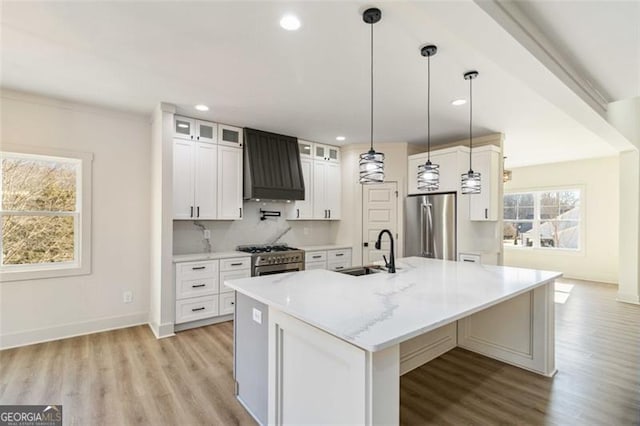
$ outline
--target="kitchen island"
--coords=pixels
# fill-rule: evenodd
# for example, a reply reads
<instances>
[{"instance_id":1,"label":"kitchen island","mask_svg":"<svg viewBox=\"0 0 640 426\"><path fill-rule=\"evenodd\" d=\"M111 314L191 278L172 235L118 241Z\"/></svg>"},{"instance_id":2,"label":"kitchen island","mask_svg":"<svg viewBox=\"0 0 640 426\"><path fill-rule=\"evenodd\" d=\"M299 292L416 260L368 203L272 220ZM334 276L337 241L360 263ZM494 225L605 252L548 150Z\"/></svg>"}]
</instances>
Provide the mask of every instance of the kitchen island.
<instances>
[{"instance_id":1,"label":"kitchen island","mask_svg":"<svg viewBox=\"0 0 640 426\"><path fill-rule=\"evenodd\" d=\"M233 280L224 283L238 292L234 361L236 373L250 371L257 362L251 358L259 347L252 344L255 337L246 331L247 315L256 323L256 308L246 310L253 303L267 313L263 352L268 378L262 391L266 409L266 417L257 413L254 404L242 398L242 382L239 399L260 422L272 424L397 424L399 420L399 376L458 346L548 376L555 374L553 284L559 273L412 257L397 260L397 274L383 272L357 277L321 270L317 270Z\"/></svg>"}]
</instances>

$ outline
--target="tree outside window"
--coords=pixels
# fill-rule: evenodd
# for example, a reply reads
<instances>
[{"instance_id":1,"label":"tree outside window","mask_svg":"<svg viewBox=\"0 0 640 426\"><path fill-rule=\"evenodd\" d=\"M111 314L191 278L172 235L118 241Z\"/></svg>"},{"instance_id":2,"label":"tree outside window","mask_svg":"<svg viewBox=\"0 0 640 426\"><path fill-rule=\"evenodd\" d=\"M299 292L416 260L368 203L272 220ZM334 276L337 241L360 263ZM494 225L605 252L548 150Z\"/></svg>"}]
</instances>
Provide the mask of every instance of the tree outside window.
<instances>
[{"instance_id":1,"label":"tree outside window","mask_svg":"<svg viewBox=\"0 0 640 426\"><path fill-rule=\"evenodd\" d=\"M88 272L88 262L82 267L82 246L90 240L82 236L84 229L88 235L88 227L83 227L83 206L91 205L83 202L83 159L10 152L0 152L0 162L1 196L0 215L2 234L0 241L1 252L0 269L3 273L3 280L24 279L17 276L23 272L62 269L75 269L78 274ZM36 275L40 278L57 275Z\"/></svg>"}]
</instances>

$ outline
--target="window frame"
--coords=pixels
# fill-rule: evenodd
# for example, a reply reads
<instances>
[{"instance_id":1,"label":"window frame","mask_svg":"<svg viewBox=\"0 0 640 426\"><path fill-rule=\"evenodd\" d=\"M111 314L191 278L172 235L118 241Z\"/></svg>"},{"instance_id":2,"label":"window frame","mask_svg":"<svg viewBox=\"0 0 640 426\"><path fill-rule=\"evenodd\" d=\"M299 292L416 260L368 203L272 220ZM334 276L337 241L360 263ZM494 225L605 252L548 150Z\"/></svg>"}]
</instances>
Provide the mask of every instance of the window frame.
<instances>
[{"instance_id":1,"label":"window frame","mask_svg":"<svg viewBox=\"0 0 640 426\"><path fill-rule=\"evenodd\" d=\"M44 279L91 274L91 268L92 171L93 153L70 151L48 148L2 144L0 151L0 157L29 158L40 157L44 160L76 162L78 169L76 180L76 203L77 207L75 212L34 212L36 216L74 216L74 260L70 262L44 263L16 265L0 265L0 282ZM29 216L30 212L11 212L12 216ZM6 214L0 207L1 216ZM2 242L0 237L0 251Z\"/></svg>"},{"instance_id":2,"label":"window frame","mask_svg":"<svg viewBox=\"0 0 640 426\"><path fill-rule=\"evenodd\" d=\"M540 239L534 240L534 246L529 246L506 244L504 238L504 230L502 237L502 247L515 250L532 250L551 253L564 252L581 255L585 254L585 222L586 202L585 197L586 191L584 185L575 184L550 187L544 187L511 189L504 192L503 196L521 194L533 194L534 202L534 218L531 220L521 220L532 222L532 230L539 235L538 229L543 222L549 222L553 219L541 219L540 194L547 192L554 192L575 191L579 191L580 209L578 223L579 235L577 248L553 247L544 247L540 245ZM520 220L504 219L504 203L503 206L502 219L504 223L522 221Z\"/></svg>"}]
</instances>

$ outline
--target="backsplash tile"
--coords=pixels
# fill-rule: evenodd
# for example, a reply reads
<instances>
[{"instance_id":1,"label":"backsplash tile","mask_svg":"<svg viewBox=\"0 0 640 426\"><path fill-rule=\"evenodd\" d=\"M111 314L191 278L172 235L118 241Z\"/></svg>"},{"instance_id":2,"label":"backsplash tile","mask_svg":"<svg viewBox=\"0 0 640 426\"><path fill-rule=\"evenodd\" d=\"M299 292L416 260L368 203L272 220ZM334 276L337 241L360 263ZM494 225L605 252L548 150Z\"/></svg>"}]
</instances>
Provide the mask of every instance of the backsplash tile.
<instances>
[{"instance_id":1,"label":"backsplash tile","mask_svg":"<svg viewBox=\"0 0 640 426\"><path fill-rule=\"evenodd\" d=\"M227 251L234 250L238 245L259 243L263 244L270 243L279 235L291 227L278 241L294 246L299 245L321 245L334 243L337 238L338 223L330 221L287 221L284 217L288 203L244 201L243 206L244 219L237 221L197 221L211 232L211 241L212 251ZM206 250L206 243L203 238L203 232L189 220L173 221L173 254L184 254L202 252ZM278 218L271 218L261 221L259 212L261 208L267 210L281 211L283 216Z\"/></svg>"}]
</instances>

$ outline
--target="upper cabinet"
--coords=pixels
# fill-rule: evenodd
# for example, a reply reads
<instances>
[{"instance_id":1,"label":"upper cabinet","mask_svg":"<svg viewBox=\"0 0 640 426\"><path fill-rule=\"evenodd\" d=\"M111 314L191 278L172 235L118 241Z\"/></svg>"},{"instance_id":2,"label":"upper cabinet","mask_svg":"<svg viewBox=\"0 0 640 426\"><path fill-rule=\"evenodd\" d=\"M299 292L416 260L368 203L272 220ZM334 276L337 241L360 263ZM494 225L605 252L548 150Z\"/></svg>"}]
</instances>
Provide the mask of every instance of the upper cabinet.
<instances>
[{"instance_id":1,"label":"upper cabinet","mask_svg":"<svg viewBox=\"0 0 640 426\"><path fill-rule=\"evenodd\" d=\"M340 148L332 146L317 144L310 142L298 140L305 187L305 200L295 201L289 210L287 218L291 220L339 220L341 216L341 191Z\"/></svg>"},{"instance_id":2,"label":"upper cabinet","mask_svg":"<svg viewBox=\"0 0 640 426\"><path fill-rule=\"evenodd\" d=\"M481 193L468 195L469 199L469 220L476 221L497 221L499 217L499 186L502 182L500 165L501 157L500 148L494 145L485 145L473 149L472 166L474 171L481 173ZM414 154L408 158L408 194L455 192L460 193L461 175L469 170L469 148L462 146L455 147L431 151L431 163L439 165L440 177L440 185L438 191L422 191L417 188L417 179L418 167L427 161L427 153Z\"/></svg>"},{"instance_id":3,"label":"upper cabinet","mask_svg":"<svg viewBox=\"0 0 640 426\"><path fill-rule=\"evenodd\" d=\"M243 145L243 129L238 127L231 126L222 124L218 124L218 144L232 147L241 148Z\"/></svg>"},{"instance_id":4,"label":"upper cabinet","mask_svg":"<svg viewBox=\"0 0 640 426\"><path fill-rule=\"evenodd\" d=\"M497 221L499 218L499 187L502 183L500 169L501 156L499 148L492 145L478 147L473 150L472 162L473 170L481 174L481 190L480 194L470 194L470 220L475 221Z\"/></svg>"},{"instance_id":5,"label":"upper cabinet","mask_svg":"<svg viewBox=\"0 0 640 426\"><path fill-rule=\"evenodd\" d=\"M209 220L217 218L217 147L208 143L194 142L178 139L174 139L173 144L173 219L196 219Z\"/></svg>"},{"instance_id":6,"label":"upper cabinet","mask_svg":"<svg viewBox=\"0 0 640 426\"><path fill-rule=\"evenodd\" d=\"M440 183L438 191L425 191L417 189L417 175L419 166L426 163L427 159L427 153L416 154L409 157L408 164L408 194L455 192L459 190L462 172L465 152L461 149L459 147L433 151L431 153L431 163L439 165L440 177Z\"/></svg>"},{"instance_id":7,"label":"upper cabinet","mask_svg":"<svg viewBox=\"0 0 640 426\"><path fill-rule=\"evenodd\" d=\"M175 116L174 123L174 138L186 139L208 143L217 143L218 124L214 123L180 116Z\"/></svg>"},{"instance_id":8,"label":"upper cabinet","mask_svg":"<svg viewBox=\"0 0 640 426\"><path fill-rule=\"evenodd\" d=\"M243 170L242 129L175 115L174 124L173 155L173 218L179 220L236 220L242 218L242 188Z\"/></svg>"},{"instance_id":9,"label":"upper cabinet","mask_svg":"<svg viewBox=\"0 0 640 426\"><path fill-rule=\"evenodd\" d=\"M340 162L340 151L338 147L318 144L314 144L314 154L313 156L315 160L322 160L332 162Z\"/></svg>"}]
</instances>

